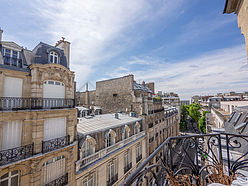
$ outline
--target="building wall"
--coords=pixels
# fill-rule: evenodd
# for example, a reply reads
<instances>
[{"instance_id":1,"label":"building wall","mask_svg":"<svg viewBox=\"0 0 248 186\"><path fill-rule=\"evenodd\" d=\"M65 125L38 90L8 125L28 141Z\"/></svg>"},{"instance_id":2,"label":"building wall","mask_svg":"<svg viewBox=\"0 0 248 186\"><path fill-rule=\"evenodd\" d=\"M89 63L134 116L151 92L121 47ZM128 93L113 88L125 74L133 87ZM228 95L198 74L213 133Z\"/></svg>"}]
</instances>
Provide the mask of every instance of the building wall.
<instances>
[{"instance_id":1,"label":"building wall","mask_svg":"<svg viewBox=\"0 0 248 186\"><path fill-rule=\"evenodd\" d=\"M248 18L248 2L247 0L243 0L242 6L241 7L238 13L238 18L237 16L238 22L238 26L241 30L241 32L244 36L246 45L247 57L247 61L248 59L248 26L247 22Z\"/></svg>"},{"instance_id":2,"label":"building wall","mask_svg":"<svg viewBox=\"0 0 248 186\"><path fill-rule=\"evenodd\" d=\"M75 99L76 105L88 105L86 99L87 101L86 97L87 93L85 92L76 92L76 101ZM93 104L94 106L95 102L95 100L96 94L95 96L96 91L94 90L90 91L88 91L88 97L89 95L88 99L89 105Z\"/></svg>"},{"instance_id":3,"label":"building wall","mask_svg":"<svg viewBox=\"0 0 248 186\"><path fill-rule=\"evenodd\" d=\"M134 80L133 75L130 75L119 78L102 81L96 82L96 105L101 107L103 111L103 113L114 112L122 111L126 112L127 111L131 112L131 107L133 86L133 82Z\"/></svg>"},{"instance_id":4,"label":"building wall","mask_svg":"<svg viewBox=\"0 0 248 186\"><path fill-rule=\"evenodd\" d=\"M220 108L226 112L230 114L233 112L236 107L244 106L248 106L248 101L224 101L220 102Z\"/></svg>"}]
</instances>

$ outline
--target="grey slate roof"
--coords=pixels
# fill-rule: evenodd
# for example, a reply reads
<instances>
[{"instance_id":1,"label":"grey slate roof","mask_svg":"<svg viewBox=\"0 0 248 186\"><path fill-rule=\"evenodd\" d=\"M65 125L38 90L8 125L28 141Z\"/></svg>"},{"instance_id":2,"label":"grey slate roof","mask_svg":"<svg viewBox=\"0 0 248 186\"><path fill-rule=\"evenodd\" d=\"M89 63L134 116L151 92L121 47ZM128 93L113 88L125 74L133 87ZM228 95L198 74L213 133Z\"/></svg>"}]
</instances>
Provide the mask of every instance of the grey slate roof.
<instances>
[{"instance_id":1,"label":"grey slate roof","mask_svg":"<svg viewBox=\"0 0 248 186\"><path fill-rule=\"evenodd\" d=\"M58 53L59 57L59 63L67 68L67 60L63 50L60 49L55 47L42 42L40 42L33 50L32 52L34 53L34 61L33 63L47 64L49 60L48 58L49 54L49 52L54 51Z\"/></svg>"},{"instance_id":2,"label":"grey slate roof","mask_svg":"<svg viewBox=\"0 0 248 186\"><path fill-rule=\"evenodd\" d=\"M150 90L151 89L141 84L139 84L135 82L134 82L133 86L134 84L134 90L137 90L145 92L152 93L152 91Z\"/></svg>"}]
</instances>

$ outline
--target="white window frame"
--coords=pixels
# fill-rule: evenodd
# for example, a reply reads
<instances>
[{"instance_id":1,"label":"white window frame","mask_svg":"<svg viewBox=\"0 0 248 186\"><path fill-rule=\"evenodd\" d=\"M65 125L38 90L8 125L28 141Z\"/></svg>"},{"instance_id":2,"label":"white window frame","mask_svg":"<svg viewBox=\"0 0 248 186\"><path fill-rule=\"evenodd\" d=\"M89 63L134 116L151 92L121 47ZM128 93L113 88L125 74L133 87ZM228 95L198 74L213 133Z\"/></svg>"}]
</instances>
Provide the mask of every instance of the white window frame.
<instances>
[{"instance_id":1,"label":"white window frame","mask_svg":"<svg viewBox=\"0 0 248 186\"><path fill-rule=\"evenodd\" d=\"M2 176L1 177L6 176L4 175L8 174L8 176L2 179L0 178L0 186L1 184L1 183L7 180L8 180L8 186L11 186L11 180L15 177L17 176L18 177L17 186L19 186L20 176L20 171L19 170L15 170L13 171L9 172L5 174ZM16 171L18 172L12 175L12 173L15 171Z\"/></svg>"},{"instance_id":2,"label":"white window frame","mask_svg":"<svg viewBox=\"0 0 248 186\"><path fill-rule=\"evenodd\" d=\"M109 163L108 166L108 180L111 180L117 173L117 162L115 158L114 160ZM112 169L113 171L113 176L112 173Z\"/></svg>"},{"instance_id":3,"label":"white window frame","mask_svg":"<svg viewBox=\"0 0 248 186\"><path fill-rule=\"evenodd\" d=\"M59 64L59 56L57 52L53 51L49 52L49 62L52 63ZM55 60L57 57L57 62L55 62ZM51 59L52 56L52 61Z\"/></svg>"},{"instance_id":4,"label":"white window frame","mask_svg":"<svg viewBox=\"0 0 248 186\"><path fill-rule=\"evenodd\" d=\"M142 150L140 142L136 147L136 158L138 158L141 154L142 156Z\"/></svg>"},{"instance_id":5,"label":"white window frame","mask_svg":"<svg viewBox=\"0 0 248 186\"><path fill-rule=\"evenodd\" d=\"M131 161L131 150L129 150L125 153L124 158L124 167L128 166L128 165Z\"/></svg>"},{"instance_id":6,"label":"white window frame","mask_svg":"<svg viewBox=\"0 0 248 186\"><path fill-rule=\"evenodd\" d=\"M95 174L91 174L93 175L90 175L83 179L82 184L84 186L95 186Z\"/></svg>"}]
</instances>

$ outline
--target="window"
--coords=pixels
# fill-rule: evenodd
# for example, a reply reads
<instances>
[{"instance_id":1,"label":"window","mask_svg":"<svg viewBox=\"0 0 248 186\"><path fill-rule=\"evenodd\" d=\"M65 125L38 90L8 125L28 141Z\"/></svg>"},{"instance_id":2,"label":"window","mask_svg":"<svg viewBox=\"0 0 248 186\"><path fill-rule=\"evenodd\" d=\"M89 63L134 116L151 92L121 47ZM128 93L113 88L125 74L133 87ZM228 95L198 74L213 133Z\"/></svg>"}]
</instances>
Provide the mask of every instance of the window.
<instances>
[{"instance_id":1,"label":"window","mask_svg":"<svg viewBox=\"0 0 248 186\"><path fill-rule=\"evenodd\" d=\"M93 186L96 184L94 182L95 178L94 180L94 175L90 175L92 176L89 176L83 180L83 186Z\"/></svg>"},{"instance_id":2,"label":"window","mask_svg":"<svg viewBox=\"0 0 248 186\"><path fill-rule=\"evenodd\" d=\"M95 153L95 146L96 142L95 139L88 135L87 135L86 139L83 144L82 149L82 158L83 158L92 154Z\"/></svg>"},{"instance_id":3,"label":"window","mask_svg":"<svg viewBox=\"0 0 248 186\"><path fill-rule=\"evenodd\" d=\"M113 94L113 97L117 97L119 95L117 94Z\"/></svg>"},{"instance_id":4,"label":"window","mask_svg":"<svg viewBox=\"0 0 248 186\"><path fill-rule=\"evenodd\" d=\"M65 159L65 157L63 156L57 156L57 157L50 159L46 162L43 164L42 169L42 184L44 185L51 182L52 181L66 174Z\"/></svg>"},{"instance_id":5,"label":"window","mask_svg":"<svg viewBox=\"0 0 248 186\"><path fill-rule=\"evenodd\" d=\"M118 178L117 171L117 163L116 159L112 161L108 164L108 184L106 185L112 185L116 182Z\"/></svg>"},{"instance_id":6,"label":"window","mask_svg":"<svg viewBox=\"0 0 248 186\"><path fill-rule=\"evenodd\" d=\"M142 158L141 145L142 144L138 144L136 147L136 163L140 161Z\"/></svg>"},{"instance_id":7,"label":"window","mask_svg":"<svg viewBox=\"0 0 248 186\"><path fill-rule=\"evenodd\" d=\"M49 53L49 57L50 55L49 60L50 63L54 63L58 64L59 63L58 58L59 60L58 55L58 53L57 53L53 51Z\"/></svg>"},{"instance_id":8,"label":"window","mask_svg":"<svg viewBox=\"0 0 248 186\"><path fill-rule=\"evenodd\" d=\"M131 151L129 150L125 153L124 158L124 173L125 173L129 170L130 170L132 166L131 159Z\"/></svg>"},{"instance_id":9,"label":"window","mask_svg":"<svg viewBox=\"0 0 248 186\"><path fill-rule=\"evenodd\" d=\"M123 139L127 139L129 136L130 129L126 124L125 127L123 129Z\"/></svg>"},{"instance_id":10,"label":"window","mask_svg":"<svg viewBox=\"0 0 248 186\"><path fill-rule=\"evenodd\" d=\"M4 174L5 175L1 176L0 181L0 185L3 186L19 186L19 174L21 173L17 170Z\"/></svg>"},{"instance_id":11,"label":"window","mask_svg":"<svg viewBox=\"0 0 248 186\"><path fill-rule=\"evenodd\" d=\"M137 121L134 127L134 134L138 134L140 131L140 125Z\"/></svg>"},{"instance_id":12,"label":"window","mask_svg":"<svg viewBox=\"0 0 248 186\"><path fill-rule=\"evenodd\" d=\"M22 67L22 60L20 59L21 57L19 56L21 56L19 52L17 51L12 50L5 48L3 48L3 54L4 64L13 66L17 66Z\"/></svg>"},{"instance_id":13,"label":"window","mask_svg":"<svg viewBox=\"0 0 248 186\"><path fill-rule=\"evenodd\" d=\"M116 134L111 128L105 135L106 137L106 142L105 146L108 147L114 144L115 144L115 140Z\"/></svg>"}]
</instances>

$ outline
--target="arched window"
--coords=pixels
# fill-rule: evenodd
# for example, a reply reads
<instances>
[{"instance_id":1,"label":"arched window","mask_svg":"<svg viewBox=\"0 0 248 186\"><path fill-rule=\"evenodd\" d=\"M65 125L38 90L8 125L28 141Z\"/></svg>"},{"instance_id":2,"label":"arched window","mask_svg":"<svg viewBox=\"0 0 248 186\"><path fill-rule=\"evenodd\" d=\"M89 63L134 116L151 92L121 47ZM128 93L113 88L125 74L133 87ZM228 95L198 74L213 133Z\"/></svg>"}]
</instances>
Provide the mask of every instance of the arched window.
<instances>
[{"instance_id":1,"label":"arched window","mask_svg":"<svg viewBox=\"0 0 248 186\"><path fill-rule=\"evenodd\" d=\"M129 137L130 127L129 129L128 125L125 125L123 129L123 139L127 139Z\"/></svg>"},{"instance_id":2,"label":"arched window","mask_svg":"<svg viewBox=\"0 0 248 186\"><path fill-rule=\"evenodd\" d=\"M140 131L140 125L137 121L136 124L134 126L134 134L138 134Z\"/></svg>"},{"instance_id":3,"label":"arched window","mask_svg":"<svg viewBox=\"0 0 248 186\"><path fill-rule=\"evenodd\" d=\"M105 137L106 142L105 140L105 146L108 147L114 144L115 144L115 140L116 134L111 128L110 130L106 132Z\"/></svg>"},{"instance_id":4,"label":"arched window","mask_svg":"<svg viewBox=\"0 0 248 186\"><path fill-rule=\"evenodd\" d=\"M58 64L59 62L58 53L54 52L56 51L51 51L49 54L49 61L50 63L54 63Z\"/></svg>"},{"instance_id":5,"label":"arched window","mask_svg":"<svg viewBox=\"0 0 248 186\"><path fill-rule=\"evenodd\" d=\"M86 157L94 153L95 153L95 146L96 142L95 139L88 135L87 136L82 146L82 158Z\"/></svg>"},{"instance_id":6,"label":"arched window","mask_svg":"<svg viewBox=\"0 0 248 186\"><path fill-rule=\"evenodd\" d=\"M19 186L19 183L20 171L16 170L9 172L0 177L0 185L13 186Z\"/></svg>"}]
</instances>

